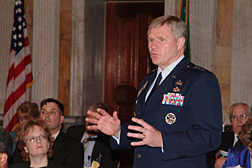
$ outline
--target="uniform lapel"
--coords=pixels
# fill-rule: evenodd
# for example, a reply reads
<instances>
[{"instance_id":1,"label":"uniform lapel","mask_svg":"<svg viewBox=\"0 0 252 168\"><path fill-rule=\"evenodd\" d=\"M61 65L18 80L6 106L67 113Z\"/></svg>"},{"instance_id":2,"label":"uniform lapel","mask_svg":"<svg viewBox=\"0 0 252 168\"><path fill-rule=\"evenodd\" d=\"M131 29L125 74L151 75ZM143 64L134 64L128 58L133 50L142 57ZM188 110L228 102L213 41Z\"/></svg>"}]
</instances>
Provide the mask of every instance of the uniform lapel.
<instances>
[{"instance_id":1,"label":"uniform lapel","mask_svg":"<svg viewBox=\"0 0 252 168\"><path fill-rule=\"evenodd\" d=\"M153 82L156 76L157 71L156 69L153 73L152 71L152 75L151 73L150 75L147 79L143 86L141 87L144 87L144 88L139 95L137 99L138 102L136 103L139 103L142 110L141 110L142 112L145 108L145 98L147 93L149 89L149 88ZM147 82L146 86L144 86L146 82ZM140 89L141 90L143 88L140 88Z\"/></svg>"},{"instance_id":2,"label":"uniform lapel","mask_svg":"<svg viewBox=\"0 0 252 168\"><path fill-rule=\"evenodd\" d=\"M164 80L156 90L150 98L147 104L146 105L146 110L148 110L155 106L156 103L160 103L162 102L163 94L167 94L169 92L175 92L173 91L174 87L174 84L177 80L180 75L182 74L189 62L187 58L184 58L172 71Z\"/></svg>"}]
</instances>

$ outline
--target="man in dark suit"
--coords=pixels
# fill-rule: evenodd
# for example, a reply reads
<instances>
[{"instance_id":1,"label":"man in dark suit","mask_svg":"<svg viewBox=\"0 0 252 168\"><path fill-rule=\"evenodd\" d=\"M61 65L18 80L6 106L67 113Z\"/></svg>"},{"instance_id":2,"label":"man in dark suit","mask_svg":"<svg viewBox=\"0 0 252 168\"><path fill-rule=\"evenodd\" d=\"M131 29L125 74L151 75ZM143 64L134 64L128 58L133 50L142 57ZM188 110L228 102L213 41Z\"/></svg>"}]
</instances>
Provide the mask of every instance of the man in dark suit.
<instances>
[{"instance_id":1,"label":"man in dark suit","mask_svg":"<svg viewBox=\"0 0 252 168\"><path fill-rule=\"evenodd\" d=\"M66 133L79 141L84 143L84 149L86 144L86 150L84 150L84 165L83 168L85 168L91 165L95 162L99 163L99 168L117 168L119 161L119 154L117 150L112 151L111 147L110 146L110 141L109 136L106 135L97 131L90 131L86 130L87 124L89 123L85 123L85 125L78 125L69 127ZM88 110L96 111L97 108L100 108L108 112L108 108L102 103L95 103L90 106L89 106Z\"/></svg>"},{"instance_id":2,"label":"man in dark suit","mask_svg":"<svg viewBox=\"0 0 252 168\"><path fill-rule=\"evenodd\" d=\"M241 146L242 144L238 137L238 135L241 130L241 126L242 126L248 121L251 116L251 108L248 104L240 102L233 104L229 109L230 122L231 122L233 132L223 132L222 137L222 141L221 146L218 148L217 153L219 151L220 154L216 154L219 155L216 161L215 160L215 154L216 152L213 152L214 156L211 157L214 157L215 165L210 165L209 168L214 168L212 167L218 168L222 168L223 165L227 158L220 153L225 153L227 154L229 148L231 148L237 146Z\"/></svg>"},{"instance_id":3,"label":"man in dark suit","mask_svg":"<svg viewBox=\"0 0 252 168\"><path fill-rule=\"evenodd\" d=\"M165 167L188 168L207 168L206 153L215 149L221 144L222 120L222 109L220 91L218 82L214 74L190 62L184 55L186 45L187 31L186 24L181 20L174 16L162 16L153 20L149 27L148 34L148 45L151 59L154 64L158 66L158 69L148 74L141 82L136 102L136 116L131 119L136 125L121 124L116 112L111 116L99 108L97 113L87 111L90 116L85 120L95 125L86 127L89 129L98 129L108 135L112 135L111 142L113 148L135 147L134 166L136 168L150 167L161 168Z\"/></svg>"},{"instance_id":4,"label":"man in dark suit","mask_svg":"<svg viewBox=\"0 0 252 168\"><path fill-rule=\"evenodd\" d=\"M53 138L55 139L53 147L53 155L52 160L57 163L68 166L70 168L82 168L83 166L83 161L84 153L83 155L84 150L83 146L80 142L73 138L67 135L61 131L62 125L64 121L64 117L63 113L64 111L64 107L62 103L55 99L51 98L47 98L42 101L40 105L41 108L40 113L40 118L44 119L47 123L47 125L51 133Z\"/></svg>"}]
</instances>

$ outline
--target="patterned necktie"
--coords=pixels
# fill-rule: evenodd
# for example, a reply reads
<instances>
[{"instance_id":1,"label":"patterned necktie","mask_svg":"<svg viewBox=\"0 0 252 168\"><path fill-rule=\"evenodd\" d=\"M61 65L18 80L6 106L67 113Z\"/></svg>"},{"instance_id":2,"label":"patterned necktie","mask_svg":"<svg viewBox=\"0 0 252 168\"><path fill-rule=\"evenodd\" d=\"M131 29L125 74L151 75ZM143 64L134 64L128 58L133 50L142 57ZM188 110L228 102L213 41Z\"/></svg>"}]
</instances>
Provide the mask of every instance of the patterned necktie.
<instances>
[{"instance_id":1,"label":"patterned necktie","mask_svg":"<svg viewBox=\"0 0 252 168\"><path fill-rule=\"evenodd\" d=\"M91 136L89 136L83 140L82 143L84 147L84 152L88 146L88 143Z\"/></svg>"},{"instance_id":2,"label":"patterned necktie","mask_svg":"<svg viewBox=\"0 0 252 168\"><path fill-rule=\"evenodd\" d=\"M146 105L148 101L159 85L162 78L162 72L160 72L153 87L145 103Z\"/></svg>"},{"instance_id":3,"label":"patterned necktie","mask_svg":"<svg viewBox=\"0 0 252 168\"><path fill-rule=\"evenodd\" d=\"M84 152L87 148L90 140L91 141L95 141L97 137L88 136L88 137L83 140L82 143L84 147Z\"/></svg>"}]
</instances>

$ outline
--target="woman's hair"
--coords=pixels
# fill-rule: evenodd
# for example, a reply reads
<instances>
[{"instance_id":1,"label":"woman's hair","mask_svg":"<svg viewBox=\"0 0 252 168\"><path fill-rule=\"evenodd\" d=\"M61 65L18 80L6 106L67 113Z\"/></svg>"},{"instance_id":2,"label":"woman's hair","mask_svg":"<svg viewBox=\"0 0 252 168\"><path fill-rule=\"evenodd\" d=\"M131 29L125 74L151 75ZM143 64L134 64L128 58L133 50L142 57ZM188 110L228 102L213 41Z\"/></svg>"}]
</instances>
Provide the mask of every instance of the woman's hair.
<instances>
[{"instance_id":1,"label":"woman's hair","mask_svg":"<svg viewBox=\"0 0 252 168\"><path fill-rule=\"evenodd\" d=\"M13 143L13 142L12 138L8 131L3 128L0 128L0 153L6 153L8 156L8 163L9 163L11 156L12 149Z\"/></svg>"},{"instance_id":2,"label":"woman's hair","mask_svg":"<svg viewBox=\"0 0 252 168\"><path fill-rule=\"evenodd\" d=\"M20 116L24 116L24 117L29 119L30 118L34 118L34 119L39 117L40 113L38 107L38 105L36 103L27 101L25 102L22 103L22 105L21 103L17 109L17 116L19 120L22 117Z\"/></svg>"},{"instance_id":3,"label":"woman's hair","mask_svg":"<svg viewBox=\"0 0 252 168\"><path fill-rule=\"evenodd\" d=\"M250 149L252 149L252 119L249 119L241 128L241 130L239 134L239 138L243 144L244 145L248 147Z\"/></svg>"},{"instance_id":4,"label":"woman's hair","mask_svg":"<svg viewBox=\"0 0 252 168\"><path fill-rule=\"evenodd\" d=\"M30 131L34 129L34 126L38 126L44 131L45 135L47 138L49 144L49 148L47 154L49 158L52 157L53 152L52 148L53 144L53 140L51 136L51 134L47 126L45 121L40 119L36 119L34 120L29 120L26 122L24 124L21 129L20 135L19 137L20 141L19 142L18 147L21 151L22 158L25 162L29 161L29 154L27 153L26 152L24 148L26 146L27 136ZM35 141L34 143L36 143Z\"/></svg>"},{"instance_id":5,"label":"woman's hair","mask_svg":"<svg viewBox=\"0 0 252 168\"><path fill-rule=\"evenodd\" d=\"M17 109L17 116L19 121L22 118L20 117L24 117L26 120L39 118L40 114L38 107L38 105L37 104L33 102L26 101L22 103L21 103ZM18 141L19 136L21 129L22 125L21 127L20 123L16 129L17 138L15 138L14 142Z\"/></svg>"}]
</instances>

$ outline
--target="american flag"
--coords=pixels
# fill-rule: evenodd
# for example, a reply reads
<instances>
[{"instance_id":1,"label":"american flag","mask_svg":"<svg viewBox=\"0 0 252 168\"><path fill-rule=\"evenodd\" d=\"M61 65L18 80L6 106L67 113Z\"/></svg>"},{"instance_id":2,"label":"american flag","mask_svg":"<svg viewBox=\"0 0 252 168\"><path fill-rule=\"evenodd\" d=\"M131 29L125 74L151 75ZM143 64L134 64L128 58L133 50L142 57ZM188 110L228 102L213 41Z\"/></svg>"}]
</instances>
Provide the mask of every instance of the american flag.
<instances>
[{"instance_id":1,"label":"american flag","mask_svg":"<svg viewBox=\"0 0 252 168\"><path fill-rule=\"evenodd\" d=\"M15 0L14 15L14 21L12 29L11 43L10 56L10 63L7 81L6 98L4 109L4 120L3 124L4 128L10 132L15 128L18 122L17 119L17 115L16 111L19 105L23 102L28 100L29 90L33 83L33 79L31 65L31 57L29 48L29 44L27 34L27 30L26 21L24 15L25 14L24 7L24 0Z\"/></svg>"}]
</instances>

